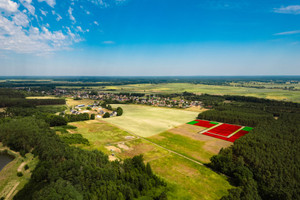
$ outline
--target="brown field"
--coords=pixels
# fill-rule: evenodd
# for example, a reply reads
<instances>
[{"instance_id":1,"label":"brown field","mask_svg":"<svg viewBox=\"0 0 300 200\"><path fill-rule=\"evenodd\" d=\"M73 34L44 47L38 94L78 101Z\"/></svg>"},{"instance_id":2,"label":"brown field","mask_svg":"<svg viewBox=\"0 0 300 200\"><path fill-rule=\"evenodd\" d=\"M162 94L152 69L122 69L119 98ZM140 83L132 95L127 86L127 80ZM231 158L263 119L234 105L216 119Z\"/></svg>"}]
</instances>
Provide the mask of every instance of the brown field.
<instances>
[{"instance_id":1,"label":"brown field","mask_svg":"<svg viewBox=\"0 0 300 200\"><path fill-rule=\"evenodd\" d=\"M167 131L169 132L187 137L188 137L195 140L202 141L204 142L203 149L214 154L217 154L220 150L221 148L225 148L231 145L232 145L232 143L227 141L222 140L204 135L198 133L200 132L204 130L205 130L205 128L197 126L187 124L183 124L183 125L177 127L169 130Z\"/></svg>"}]
</instances>

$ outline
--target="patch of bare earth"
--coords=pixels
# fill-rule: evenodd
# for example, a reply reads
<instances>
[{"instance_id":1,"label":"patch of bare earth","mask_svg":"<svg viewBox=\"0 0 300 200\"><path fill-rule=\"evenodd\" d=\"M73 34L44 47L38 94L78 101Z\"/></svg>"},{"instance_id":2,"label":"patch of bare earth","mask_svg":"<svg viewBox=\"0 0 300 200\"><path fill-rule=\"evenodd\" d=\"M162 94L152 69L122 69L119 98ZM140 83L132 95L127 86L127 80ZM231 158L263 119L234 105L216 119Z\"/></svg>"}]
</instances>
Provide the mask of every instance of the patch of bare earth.
<instances>
[{"instance_id":1,"label":"patch of bare earth","mask_svg":"<svg viewBox=\"0 0 300 200\"><path fill-rule=\"evenodd\" d=\"M131 148L129 147L123 143L118 143L118 145L117 146L122 149L124 150L128 150Z\"/></svg>"},{"instance_id":2,"label":"patch of bare earth","mask_svg":"<svg viewBox=\"0 0 300 200\"><path fill-rule=\"evenodd\" d=\"M114 152L121 153L121 149L118 148L114 146L106 146L105 148L112 152Z\"/></svg>"},{"instance_id":3,"label":"patch of bare earth","mask_svg":"<svg viewBox=\"0 0 300 200\"><path fill-rule=\"evenodd\" d=\"M175 134L176 134L188 137L192 139L201 141L205 143L203 146L203 149L214 154L217 154L220 150L221 148L225 148L233 144L230 142L219 139L204 135L199 133L200 132L206 129L206 128L201 127L193 125L185 124L179 126L169 130L167 131Z\"/></svg>"},{"instance_id":4,"label":"patch of bare earth","mask_svg":"<svg viewBox=\"0 0 300 200\"><path fill-rule=\"evenodd\" d=\"M200 106L194 106L184 109L187 111L199 112L203 112L208 110L210 109L206 109Z\"/></svg>"}]
</instances>

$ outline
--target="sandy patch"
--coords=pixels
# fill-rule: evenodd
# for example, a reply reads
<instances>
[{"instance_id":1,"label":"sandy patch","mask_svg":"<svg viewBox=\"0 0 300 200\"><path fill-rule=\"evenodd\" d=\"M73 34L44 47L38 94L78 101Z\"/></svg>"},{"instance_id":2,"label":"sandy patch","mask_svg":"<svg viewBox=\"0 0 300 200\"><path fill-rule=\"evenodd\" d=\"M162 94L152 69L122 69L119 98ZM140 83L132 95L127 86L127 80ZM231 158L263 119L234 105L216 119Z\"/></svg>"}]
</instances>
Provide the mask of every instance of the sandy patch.
<instances>
[{"instance_id":1,"label":"sandy patch","mask_svg":"<svg viewBox=\"0 0 300 200\"><path fill-rule=\"evenodd\" d=\"M119 160L117 157L110 155L109 156L109 161L112 161Z\"/></svg>"},{"instance_id":2,"label":"sandy patch","mask_svg":"<svg viewBox=\"0 0 300 200\"><path fill-rule=\"evenodd\" d=\"M120 153L121 151L122 150L114 146L106 146L105 148L112 152L115 152Z\"/></svg>"},{"instance_id":3,"label":"sandy patch","mask_svg":"<svg viewBox=\"0 0 300 200\"><path fill-rule=\"evenodd\" d=\"M125 139L128 140L135 139L135 137L133 136L125 136Z\"/></svg>"},{"instance_id":4,"label":"sandy patch","mask_svg":"<svg viewBox=\"0 0 300 200\"><path fill-rule=\"evenodd\" d=\"M118 145L117 146L122 149L125 150L129 150L130 148L126 145L123 143L118 143Z\"/></svg>"}]
</instances>

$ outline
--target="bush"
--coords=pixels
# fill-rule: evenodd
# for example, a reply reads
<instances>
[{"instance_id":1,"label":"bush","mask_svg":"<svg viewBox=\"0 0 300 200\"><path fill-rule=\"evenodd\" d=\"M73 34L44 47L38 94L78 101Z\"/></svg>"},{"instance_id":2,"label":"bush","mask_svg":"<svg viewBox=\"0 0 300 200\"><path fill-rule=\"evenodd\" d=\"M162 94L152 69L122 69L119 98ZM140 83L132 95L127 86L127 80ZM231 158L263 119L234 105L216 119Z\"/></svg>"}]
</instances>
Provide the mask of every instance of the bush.
<instances>
[{"instance_id":1,"label":"bush","mask_svg":"<svg viewBox=\"0 0 300 200\"><path fill-rule=\"evenodd\" d=\"M24 176L23 175L23 173L21 172L17 172L17 176L20 177Z\"/></svg>"},{"instance_id":2,"label":"bush","mask_svg":"<svg viewBox=\"0 0 300 200\"><path fill-rule=\"evenodd\" d=\"M30 167L26 164L24 167L25 170L28 170L29 168Z\"/></svg>"},{"instance_id":3,"label":"bush","mask_svg":"<svg viewBox=\"0 0 300 200\"><path fill-rule=\"evenodd\" d=\"M93 120L95 119L95 114L91 114L91 115L90 119Z\"/></svg>"},{"instance_id":4,"label":"bush","mask_svg":"<svg viewBox=\"0 0 300 200\"><path fill-rule=\"evenodd\" d=\"M123 109L121 107L117 107L116 112L117 112L117 116L121 116L123 113Z\"/></svg>"},{"instance_id":5,"label":"bush","mask_svg":"<svg viewBox=\"0 0 300 200\"><path fill-rule=\"evenodd\" d=\"M103 118L109 118L110 116L110 115L107 111L103 116Z\"/></svg>"}]
</instances>

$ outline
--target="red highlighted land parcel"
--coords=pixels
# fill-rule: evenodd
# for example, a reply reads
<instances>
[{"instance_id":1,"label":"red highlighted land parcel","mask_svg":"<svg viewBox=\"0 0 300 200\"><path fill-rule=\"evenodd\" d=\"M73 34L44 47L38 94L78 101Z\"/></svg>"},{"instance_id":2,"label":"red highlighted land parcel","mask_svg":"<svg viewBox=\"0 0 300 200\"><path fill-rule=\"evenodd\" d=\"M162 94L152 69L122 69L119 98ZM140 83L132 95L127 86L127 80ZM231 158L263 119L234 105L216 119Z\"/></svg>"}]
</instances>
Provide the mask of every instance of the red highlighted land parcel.
<instances>
[{"instance_id":1,"label":"red highlighted land parcel","mask_svg":"<svg viewBox=\"0 0 300 200\"><path fill-rule=\"evenodd\" d=\"M197 126L199 126L207 128L206 130L202 132L202 134L224 140L228 141L233 142L243 136L247 134L253 129L252 127L248 127L236 125L229 124L216 122L209 121L203 120L194 120L194 121L187 123L189 124Z\"/></svg>"}]
</instances>

